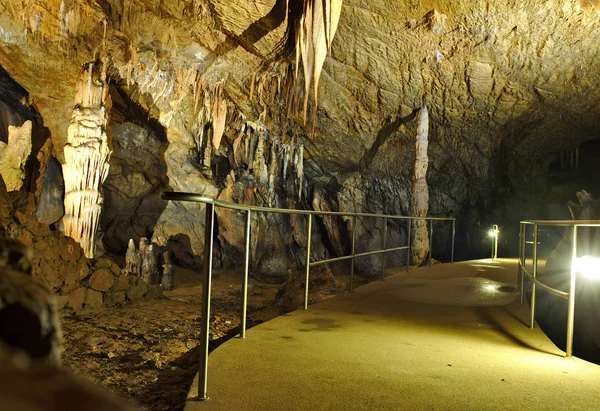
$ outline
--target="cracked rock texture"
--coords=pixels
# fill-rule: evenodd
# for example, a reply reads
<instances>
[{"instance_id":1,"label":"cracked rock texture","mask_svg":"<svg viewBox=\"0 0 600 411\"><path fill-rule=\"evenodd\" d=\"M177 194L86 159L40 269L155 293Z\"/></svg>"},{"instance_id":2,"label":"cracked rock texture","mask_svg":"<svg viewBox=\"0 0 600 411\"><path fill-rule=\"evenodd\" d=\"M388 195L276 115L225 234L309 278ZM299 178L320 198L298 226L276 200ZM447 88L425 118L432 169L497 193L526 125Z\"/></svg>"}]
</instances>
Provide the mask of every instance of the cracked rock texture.
<instances>
[{"instance_id":1,"label":"cracked rock texture","mask_svg":"<svg viewBox=\"0 0 600 411\"><path fill-rule=\"evenodd\" d=\"M285 0L120 1L1 0L0 5L0 64L27 92L51 133L54 155L61 161L79 68L103 49L104 21L106 25L105 49L110 60L111 97L119 96L131 109L112 108L123 114L121 120L112 112L115 147L110 175L106 183L107 199L102 221L105 242L124 253L127 239L148 236L161 245L172 245L177 262L198 265L202 248L203 207L192 204L161 203L158 196L162 190L191 191L224 198L225 178L232 167L233 142L239 130L227 128L219 151L212 157L212 170L202 169L194 138L199 134L194 105L194 78L212 84L222 79L224 95L247 122L265 129L272 136L292 136L304 145L305 199L297 201L284 186L277 188L279 204L307 208L327 206L339 210L409 214L410 178L414 162L415 110L426 104L429 110L429 215L458 217L457 256L476 256L484 245L478 233L492 223L512 224L525 215L545 218L544 210L532 201L546 192L547 169L556 156L598 136L600 64L597 58L600 33L599 5L593 0L543 1L423 1L345 0L337 33L322 71L315 134L292 119L286 122L273 88L266 87L261 101L249 98L253 75L278 72L268 59L285 30ZM317 255L338 255L349 248L348 221L318 221ZM358 244L366 250L381 244L381 222L359 221ZM240 247L224 230L219 234L218 258L224 265L228 258L239 261ZM301 262L302 234L286 239L279 254L285 260ZM449 226L435 227L433 257L448 258ZM406 243L406 226L390 227L389 247ZM297 232L298 221L265 221L265 227L286 228L282 232ZM221 228L242 230L244 219L219 216ZM360 261L359 269L378 270L381 258L369 257ZM391 255L387 261L397 263L404 257Z\"/></svg>"}]
</instances>

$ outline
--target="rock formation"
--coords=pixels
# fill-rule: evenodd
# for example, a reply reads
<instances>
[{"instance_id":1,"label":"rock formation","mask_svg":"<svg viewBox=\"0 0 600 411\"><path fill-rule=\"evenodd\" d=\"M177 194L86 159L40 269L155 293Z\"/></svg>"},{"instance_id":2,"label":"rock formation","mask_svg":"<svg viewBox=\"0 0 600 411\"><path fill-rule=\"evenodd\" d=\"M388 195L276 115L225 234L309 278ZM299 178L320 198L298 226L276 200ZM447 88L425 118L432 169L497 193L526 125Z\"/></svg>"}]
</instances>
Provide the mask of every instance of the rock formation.
<instances>
[{"instance_id":1,"label":"rock formation","mask_svg":"<svg viewBox=\"0 0 600 411\"><path fill-rule=\"evenodd\" d=\"M163 271L161 281L162 286L164 290L168 291L172 290L173 286L173 266L171 262L170 253L167 251L163 253L164 264L162 265Z\"/></svg>"},{"instance_id":2,"label":"rock formation","mask_svg":"<svg viewBox=\"0 0 600 411\"><path fill-rule=\"evenodd\" d=\"M20 127L12 126L8 125L8 145L0 141L0 175L4 180L6 187L8 191L14 191L19 190L22 186L25 175L24 168L26 162L32 149L32 122L28 120Z\"/></svg>"},{"instance_id":3,"label":"rock formation","mask_svg":"<svg viewBox=\"0 0 600 411\"><path fill-rule=\"evenodd\" d=\"M336 32L342 7L342 0L309 0L304 2L304 9L296 30L296 78L298 78L298 68L301 57L304 77L304 94L303 119L306 123L310 87L312 83L315 109L318 105L318 91L320 78L324 62Z\"/></svg>"},{"instance_id":4,"label":"rock formation","mask_svg":"<svg viewBox=\"0 0 600 411\"><path fill-rule=\"evenodd\" d=\"M158 266L157 256L155 253L153 244L149 244L143 255L142 267L141 274L141 278L149 285L154 285L160 283L160 272Z\"/></svg>"},{"instance_id":5,"label":"rock formation","mask_svg":"<svg viewBox=\"0 0 600 411\"><path fill-rule=\"evenodd\" d=\"M137 277L141 277L142 263L142 256L141 251L136 248L134 240L130 239L128 244L128 248L125 257L125 266L124 270L127 275L132 275Z\"/></svg>"},{"instance_id":6,"label":"rock formation","mask_svg":"<svg viewBox=\"0 0 600 411\"><path fill-rule=\"evenodd\" d=\"M185 2L105 2L90 4L74 2L21 0L0 3L0 65L29 96L51 134L54 156L62 163L80 62L96 60L99 48L106 47L111 99L126 101L131 110L112 107L110 125L118 125L121 141L119 165L109 174L102 223L104 243L125 254L128 238L146 237L171 251L175 263L196 267L201 264L203 208L197 204L164 202L158 198L161 191L187 191L252 204L310 208L315 188L325 188L340 210L412 215L410 197L414 159L415 110L425 101L434 123L429 131L429 216L457 216L458 257L484 256L479 227L497 223L512 227L527 209L532 216L545 211L535 200L548 191L547 173L550 160L600 135L596 113L600 80L597 68L598 6L588 1L511 2L404 2L344 0L336 29L318 16L327 1L300 2L220 0ZM302 258L301 219L260 217L252 223L277 246L288 264ZM221 214L216 264L239 264L242 220ZM16 109L23 93L1 95L0 124L18 125ZM218 83L227 108L224 130L215 150L214 91ZM367 247L381 245L379 226L369 221L359 221L357 237ZM263 143L268 187L261 187L259 170L253 169L260 130L269 136ZM278 152L279 171L273 169L271 142L277 137L280 146L303 144L303 156L297 156L294 148ZM269 258L258 250L254 270L283 266L283 257ZM447 239L450 229L435 225L434 257ZM358 270L376 271L377 259L368 257L357 263ZM391 242L406 240L406 225L389 232ZM318 73L318 109L304 88L315 89L314 74ZM315 253L325 253L324 238L319 231ZM275 240L279 231L295 233L293 239ZM309 125L303 125L304 96L307 100ZM295 76L295 51L302 57ZM302 167L294 168L294 159L303 158ZM235 183L224 184L233 170ZM327 55L323 57L322 38L326 39ZM303 178L290 178L301 168ZM282 45L292 54L277 53ZM306 62L309 74L299 67ZM5 142L4 125L0 137Z\"/></svg>"},{"instance_id":7,"label":"rock formation","mask_svg":"<svg viewBox=\"0 0 600 411\"><path fill-rule=\"evenodd\" d=\"M110 103L107 99L108 89L105 81L106 75L106 66L100 63L88 63L81 71L75 100L76 104L68 131L67 143L64 148L65 163L63 167L65 186L65 215L63 219L65 234L73 238L81 244L85 255L89 258L94 257L95 244L103 202L102 185L108 174L109 166L108 161L111 153L110 142L107 132L108 114Z\"/></svg>"},{"instance_id":8,"label":"rock formation","mask_svg":"<svg viewBox=\"0 0 600 411\"><path fill-rule=\"evenodd\" d=\"M36 215L39 222L48 225L58 222L64 216L64 204L63 200L64 190L64 184L61 166L55 158L51 156L48 160L45 174L42 181L42 185L39 198L39 203Z\"/></svg>"},{"instance_id":9,"label":"rock formation","mask_svg":"<svg viewBox=\"0 0 600 411\"><path fill-rule=\"evenodd\" d=\"M427 151L428 147L428 141L429 119L427 107L425 105L420 111L418 115L417 126L417 132L415 140L415 161L412 181L411 202L412 215L419 217L423 217L427 216L429 205L429 191L427 183L426 176L429 160ZM412 254L414 264L419 265L424 262L429 252L429 247L428 222L425 220L414 220L412 230Z\"/></svg>"}]
</instances>

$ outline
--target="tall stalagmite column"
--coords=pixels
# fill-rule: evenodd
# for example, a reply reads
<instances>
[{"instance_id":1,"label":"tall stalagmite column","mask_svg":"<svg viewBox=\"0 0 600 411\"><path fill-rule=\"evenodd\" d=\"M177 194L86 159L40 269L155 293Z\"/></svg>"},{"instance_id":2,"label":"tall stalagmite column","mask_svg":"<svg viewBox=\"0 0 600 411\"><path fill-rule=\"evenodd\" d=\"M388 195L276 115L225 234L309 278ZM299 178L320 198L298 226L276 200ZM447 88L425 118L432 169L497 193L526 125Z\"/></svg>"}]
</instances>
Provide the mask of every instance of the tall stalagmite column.
<instances>
[{"instance_id":1,"label":"tall stalagmite column","mask_svg":"<svg viewBox=\"0 0 600 411\"><path fill-rule=\"evenodd\" d=\"M65 215L63 220L66 234L79 242L88 258L94 257L96 235L103 201L101 186L108 174L111 149L110 139L107 131L108 113L111 105L106 82L106 66L99 62L85 65L80 74L71 123L68 132L67 143L64 148L65 162L63 168L65 187Z\"/></svg>"},{"instance_id":2,"label":"tall stalagmite column","mask_svg":"<svg viewBox=\"0 0 600 411\"><path fill-rule=\"evenodd\" d=\"M427 108L424 106L419 113L417 121L417 134L415 142L416 154L412 185L411 205L414 216L423 217L427 216L429 201L429 193L426 178L426 174L428 166L428 157L427 153L428 143L428 125L429 121ZM414 220L412 230L412 244L413 264L418 265L422 264L426 259L429 252L429 238L427 225L427 221L423 220Z\"/></svg>"}]
</instances>

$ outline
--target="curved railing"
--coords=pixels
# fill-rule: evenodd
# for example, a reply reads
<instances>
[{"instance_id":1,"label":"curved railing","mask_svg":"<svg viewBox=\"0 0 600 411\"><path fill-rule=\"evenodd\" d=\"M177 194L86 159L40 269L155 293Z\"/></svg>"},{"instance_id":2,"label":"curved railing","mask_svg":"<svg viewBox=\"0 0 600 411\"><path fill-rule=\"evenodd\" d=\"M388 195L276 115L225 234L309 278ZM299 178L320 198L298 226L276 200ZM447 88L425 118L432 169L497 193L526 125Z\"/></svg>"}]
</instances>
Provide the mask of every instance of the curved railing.
<instances>
[{"instance_id":1,"label":"curved railing","mask_svg":"<svg viewBox=\"0 0 600 411\"><path fill-rule=\"evenodd\" d=\"M387 248L387 220L424 220L429 221L429 259L431 259L433 244L433 221L448 221L452 223L451 262L454 261L455 230L456 224L455 218L417 217L367 213L345 212L332 212L261 207L229 203L198 194L175 192L166 192L162 194L162 199L172 201L188 201L206 204L205 232L203 258L203 288L201 326L201 349L198 390L198 400L207 400L207 373L209 342L209 328L212 269L213 241L215 221L214 216L214 208L218 207L245 212L244 237L245 241L244 262L244 271L242 287L242 300L240 330L240 338L246 338L247 295L250 260L250 230L252 213L270 213L300 215L306 215L308 219L307 230L307 244L305 268L305 283L304 310L308 307L310 268L317 265L346 260L351 260L350 291L354 290L354 259L361 257L378 254L383 254L381 274L381 279L384 280L385 260L385 253L407 250L406 268L410 264L411 234L411 224L407 224L407 246ZM350 255L338 257L317 261L311 261L311 245L313 216L331 216L352 217L352 242ZM383 226L382 249L359 253L355 253L356 238L356 220L361 217L383 218Z\"/></svg>"},{"instance_id":2,"label":"curved railing","mask_svg":"<svg viewBox=\"0 0 600 411\"><path fill-rule=\"evenodd\" d=\"M518 275L521 293L520 297L522 306L524 303L524 293L525 277L532 283L530 328L535 328L536 287L538 286L543 290L560 298L568 300L566 335L566 347L565 356L568 358L572 357L573 351L573 338L575 307L577 267L576 261L578 257L577 242L578 227L600 227L600 220L533 220L529 221L521 221L519 237L520 241L519 250L519 254ZM551 287L543 283L537 278L538 272L538 256L539 234L540 227L573 227L573 237L569 291L565 292ZM533 245L532 256L532 271L530 272L526 269L527 251L527 245ZM528 227L533 225L533 241L527 241Z\"/></svg>"}]
</instances>

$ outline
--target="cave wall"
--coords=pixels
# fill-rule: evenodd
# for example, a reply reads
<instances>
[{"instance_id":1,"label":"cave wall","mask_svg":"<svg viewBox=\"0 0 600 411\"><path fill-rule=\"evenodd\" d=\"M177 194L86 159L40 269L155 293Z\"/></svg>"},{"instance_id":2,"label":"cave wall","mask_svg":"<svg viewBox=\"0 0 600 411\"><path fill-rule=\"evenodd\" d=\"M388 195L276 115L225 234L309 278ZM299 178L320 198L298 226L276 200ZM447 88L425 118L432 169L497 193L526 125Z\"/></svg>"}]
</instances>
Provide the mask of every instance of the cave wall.
<instances>
[{"instance_id":1,"label":"cave wall","mask_svg":"<svg viewBox=\"0 0 600 411\"><path fill-rule=\"evenodd\" d=\"M309 208L322 207L323 200L332 209L411 215L408 204L415 124L410 115L426 102L430 114L429 163L430 215L458 216L458 256L475 256L487 247L480 234L492 223L514 224L519 218L537 216L541 208L533 202L547 191L546 178L550 157L598 136L598 63L599 7L591 1L500 1L455 2L439 0L402 2L345 0L337 33L323 70L315 131L282 114L282 93L276 86L286 68L284 63L270 64L270 55L285 30L284 1L150 1L142 3L107 0L94 3L22 0L0 3L0 65L26 89L51 132L55 156L61 161L79 67L102 51L110 57L110 80L120 97L142 107L146 117L165 130L163 138L136 113L114 122L115 154L114 169L105 188L108 199L103 220L105 234L121 248L126 237L148 236L161 245L171 244L180 263L198 265L202 248L203 206L186 203L159 204L158 192L166 188L228 198L225 176L218 176L216 164L226 162L239 130L228 122L221 148L212 158L210 171L202 167L196 139L199 131L194 92L198 84L222 81L224 93L236 114L283 141L292 138L303 144L308 198L295 199L283 188L277 189L279 205ZM338 254L347 246L348 222L319 222L318 254ZM242 220L219 214L219 262L237 261L240 249L233 233ZM381 230L375 222L364 222L360 230L359 241L366 249L380 244ZM293 221L264 221L261 233L282 227L302 229ZM253 78L266 78L262 95L250 98ZM292 238L276 254L290 256L302 241ZM361 259L361 269L375 271L380 258ZM148 143L142 147L124 148L138 138ZM400 227L392 242L401 243L404 230ZM334 192L323 196L320 189L332 187ZM329 239L341 238L343 245L335 245ZM440 228L440 237L449 233L448 228Z\"/></svg>"}]
</instances>

